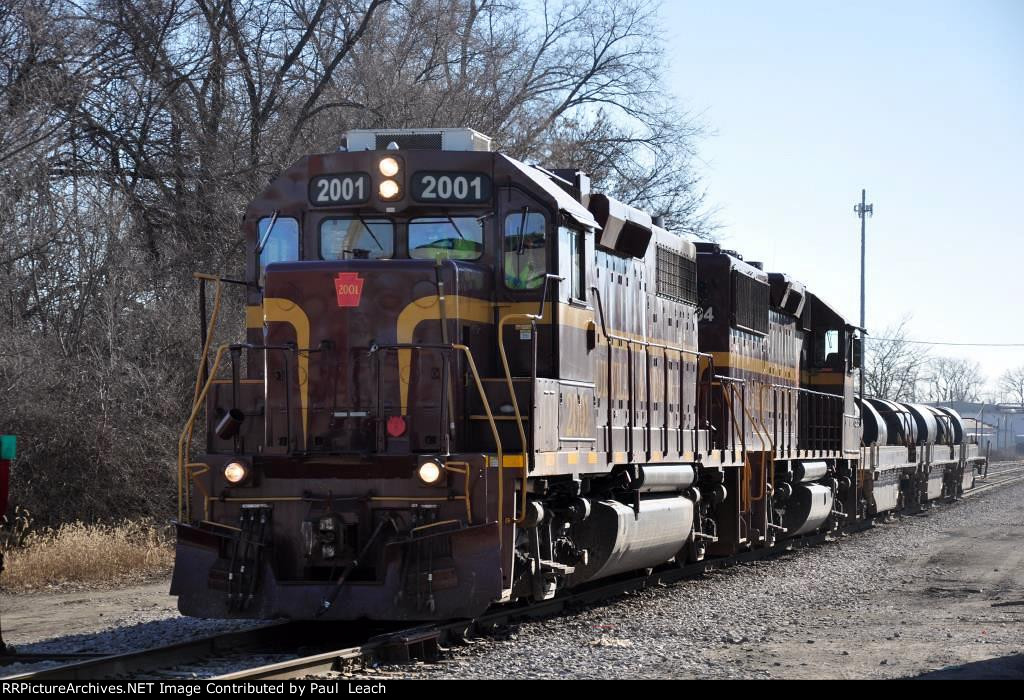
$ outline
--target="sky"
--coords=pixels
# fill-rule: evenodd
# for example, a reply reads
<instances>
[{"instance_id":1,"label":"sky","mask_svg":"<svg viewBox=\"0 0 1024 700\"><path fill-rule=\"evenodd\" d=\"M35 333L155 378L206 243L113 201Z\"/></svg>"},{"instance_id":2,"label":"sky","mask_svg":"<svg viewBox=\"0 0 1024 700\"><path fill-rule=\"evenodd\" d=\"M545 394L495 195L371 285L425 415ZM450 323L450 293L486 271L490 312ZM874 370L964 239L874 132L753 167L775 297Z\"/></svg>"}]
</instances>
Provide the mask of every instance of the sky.
<instances>
[{"instance_id":1,"label":"sky","mask_svg":"<svg viewBox=\"0 0 1024 700\"><path fill-rule=\"evenodd\" d=\"M703 121L709 131L699 144L701 170L724 245L771 269L790 273L856 323L859 317L859 221L853 210L864 187L875 214L867 220L866 326L875 335L909 314L908 338L932 341L1024 344L1024 1L1012 0L849 2L827 1L669 0L662 6L669 89L683 107ZM1024 347L1004 349L933 347L932 354L976 358L990 379L1024 362Z\"/></svg>"}]
</instances>

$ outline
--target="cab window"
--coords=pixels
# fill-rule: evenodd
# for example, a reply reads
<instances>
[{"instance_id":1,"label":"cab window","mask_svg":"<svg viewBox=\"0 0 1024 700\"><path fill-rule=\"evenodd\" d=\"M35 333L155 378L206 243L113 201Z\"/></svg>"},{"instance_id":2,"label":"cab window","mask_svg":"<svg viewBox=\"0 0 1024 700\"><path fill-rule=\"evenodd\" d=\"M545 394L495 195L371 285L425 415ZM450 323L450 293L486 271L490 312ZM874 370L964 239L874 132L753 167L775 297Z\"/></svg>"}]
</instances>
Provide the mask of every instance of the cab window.
<instances>
[{"instance_id":1,"label":"cab window","mask_svg":"<svg viewBox=\"0 0 1024 700\"><path fill-rule=\"evenodd\" d=\"M260 252L260 278L262 283L264 271L269 263L299 260L299 227L297 219L289 217L266 217L259 220L258 225L258 244L262 245Z\"/></svg>"},{"instance_id":2,"label":"cab window","mask_svg":"<svg viewBox=\"0 0 1024 700\"><path fill-rule=\"evenodd\" d=\"M564 236L566 243L569 266L569 287L572 298L578 301L586 301L586 277L585 254L585 235L582 231L567 227L560 227L560 235Z\"/></svg>"},{"instance_id":3,"label":"cab window","mask_svg":"<svg viewBox=\"0 0 1024 700\"><path fill-rule=\"evenodd\" d=\"M394 224L388 219L378 219L332 218L323 220L320 225L320 257L324 260L367 259L384 259L393 257L394 245Z\"/></svg>"},{"instance_id":4,"label":"cab window","mask_svg":"<svg viewBox=\"0 0 1024 700\"><path fill-rule=\"evenodd\" d=\"M829 368L842 367L844 358L840 354L840 332L836 329L830 329L816 334L815 363L818 367Z\"/></svg>"},{"instance_id":5,"label":"cab window","mask_svg":"<svg viewBox=\"0 0 1024 700\"><path fill-rule=\"evenodd\" d=\"M483 230L481 217L473 216L458 216L454 217L433 217L417 218L410 220L408 229L410 258L418 259L433 259L476 260L481 256L483 249Z\"/></svg>"},{"instance_id":6,"label":"cab window","mask_svg":"<svg viewBox=\"0 0 1024 700\"><path fill-rule=\"evenodd\" d=\"M545 217L524 207L522 211L511 213L504 218L504 276L506 288L514 289L538 289L543 286L547 272L547 253Z\"/></svg>"}]
</instances>

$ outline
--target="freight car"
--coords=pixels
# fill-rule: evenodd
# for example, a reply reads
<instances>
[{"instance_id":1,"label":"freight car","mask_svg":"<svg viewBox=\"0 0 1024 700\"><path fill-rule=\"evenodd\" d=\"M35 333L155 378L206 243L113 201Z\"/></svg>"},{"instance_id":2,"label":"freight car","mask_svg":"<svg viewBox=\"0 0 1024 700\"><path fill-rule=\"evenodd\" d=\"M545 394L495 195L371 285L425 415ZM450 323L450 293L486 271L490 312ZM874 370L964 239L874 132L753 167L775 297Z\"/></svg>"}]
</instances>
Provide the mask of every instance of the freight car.
<instances>
[{"instance_id":1,"label":"freight car","mask_svg":"<svg viewBox=\"0 0 1024 700\"><path fill-rule=\"evenodd\" d=\"M854 397L853 373L859 354L858 330L801 283L712 243L690 243L643 212L592 189L584 172L533 167L491 149L490 139L467 128L349 132L343 150L303 158L275 178L244 213L245 279L201 275L202 348L190 417L179 439L179 512L173 592L183 614L212 617L426 620L476 616L493 604L550 598L567 587L640 569L724 556L918 507L968 488L978 454L954 412ZM245 296L246 341L218 343L225 284ZM206 299L213 286L213 308L207 319Z\"/></svg>"}]
</instances>

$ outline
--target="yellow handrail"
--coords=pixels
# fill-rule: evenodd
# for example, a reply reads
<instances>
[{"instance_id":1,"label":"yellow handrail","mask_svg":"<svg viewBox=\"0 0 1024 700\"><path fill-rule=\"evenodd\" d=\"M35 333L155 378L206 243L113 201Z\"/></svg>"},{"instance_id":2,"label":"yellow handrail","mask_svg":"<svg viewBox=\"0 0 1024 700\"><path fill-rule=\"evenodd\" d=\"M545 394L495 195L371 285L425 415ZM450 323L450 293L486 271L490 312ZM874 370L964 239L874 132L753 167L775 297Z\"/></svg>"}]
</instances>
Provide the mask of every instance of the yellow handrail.
<instances>
[{"instance_id":1,"label":"yellow handrail","mask_svg":"<svg viewBox=\"0 0 1024 700\"><path fill-rule=\"evenodd\" d=\"M748 411L745 402L741 401L739 403L743 415L751 425L755 432L762 441L762 445L767 444L772 444L772 464L774 464L774 445L770 438L766 426L762 423L763 434L758 428L757 423ZM749 508L749 501L753 498L753 494L748 493L752 472L752 467L749 462L748 451L744 446L743 452L744 466L743 474L746 479L748 488L741 489L741 506L745 505L745 509ZM733 402L729 393L735 389L730 383L728 387L729 392L725 391L726 387L724 382L717 382L723 388L722 395L732 416L733 412ZM738 433L735 420L730 420L733 429L734 439ZM756 498L759 500L764 497L763 488L762 493Z\"/></svg>"},{"instance_id":2,"label":"yellow handrail","mask_svg":"<svg viewBox=\"0 0 1024 700\"><path fill-rule=\"evenodd\" d=\"M471 351L467 346L460 344L452 344L453 348L465 354L467 362L482 402L495 443L498 467L498 496L499 550L503 544L501 537L501 527L504 523L504 512L503 508L504 488L503 469L504 471L503 451L496 423ZM524 472L523 498L523 516L525 519L525 474Z\"/></svg>"},{"instance_id":3,"label":"yellow handrail","mask_svg":"<svg viewBox=\"0 0 1024 700\"><path fill-rule=\"evenodd\" d=\"M526 320L532 322L543 320L543 314L535 314L515 313L506 315L499 320L497 331L499 350L508 389L510 394L522 448L522 479L520 503L521 509L519 517L512 520L517 524L524 522L526 517L526 504L527 482L529 470L528 448L525 430L512 379L504 343L503 329L505 324L511 320ZM489 407L485 397L484 404ZM531 387L532 392L535 387Z\"/></svg>"},{"instance_id":4,"label":"yellow handrail","mask_svg":"<svg viewBox=\"0 0 1024 700\"><path fill-rule=\"evenodd\" d=\"M191 515L190 501L188 490L190 475L186 472L191 465L187 459L195 422L202 408L210 388L213 384L225 352L230 348L230 344L222 344L218 348L207 380L196 393L190 415L179 437L178 446L178 510L179 520L189 522ZM504 467L503 450L493 413L490 406L471 351L467 346L453 343L452 348L465 354L468 366L481 399L495 443L498 467L498 523L504 523L503 500L504 494L503 471ZM450 470L464 473L466 494L463 498L450 500L464 500L466 504L467 517L471 523L472 517L469 487L469 469L467 463L465 470L454 469ZM526 489L524 472L522 516L517 522L525 518L525 497ZM501 544L499 527L499 547Z\"/></svg>"},{"instance_id":5,"label":"yellow handrail","mask_svg":"<svg viewBox=\"0 0 1024 700\"><path fill-rule=\"evenodd\" d=\"M471 466L469 462L461 461L447 462L444 466L445 470L455 473L461 473L464 477L464 494L467 516L467 525L472 525L472 514L470 484L470 470ZM461 469L453 465L458 465L462 467Z\"/></svg>"},{"instance_id":6,"label":"yellow handrail","mask_svg":"<svg viewBox=\"0 0 1024 700\"><path fill-rule=\"evenodd\" d=\"M193 426L201 410L225 352L230 347L227 343L218 347L210 373L205 383L195 399L191 413L179 437L178 444L178 511L179 519L189 523L190 517L190 503L186 493L188 485L187 477L185 473L188 453L191 440Z\"/></svg>"},{"instance_id":7,"label":"yellow handrail","mask_svg":"<svg viewBox=\"0 0 1024 700\"><path fill-rule=\"evenodd\" d=\"M219 277L205 273L198 273L193 273L193 278L199 280L215 282L215 292L213 309L207 327L206 338L201 353L198 366L193 401L195 402L198 396L199 392L206 360L213 337L213 333L218 316L221 304L221 297L223 285Z\"/></svg>"},{"instance_id":8,"label":"yellow handrail","mask_svg":"<svg viewBox=\"0 0 1024 700\"><path fill-rule=\"evenodd\" d=\"M766 438L771 447L767 479L766 477L766 485L769 477L774 490L774 467L776 444L764 421L764 391L769 387L763 382L758 382L760 389L758 393L759 403L759 411L757 417ZM763 487L762 492L758 497L758 500L762 499L765 495Z\"/></svg>"}]
</instances>

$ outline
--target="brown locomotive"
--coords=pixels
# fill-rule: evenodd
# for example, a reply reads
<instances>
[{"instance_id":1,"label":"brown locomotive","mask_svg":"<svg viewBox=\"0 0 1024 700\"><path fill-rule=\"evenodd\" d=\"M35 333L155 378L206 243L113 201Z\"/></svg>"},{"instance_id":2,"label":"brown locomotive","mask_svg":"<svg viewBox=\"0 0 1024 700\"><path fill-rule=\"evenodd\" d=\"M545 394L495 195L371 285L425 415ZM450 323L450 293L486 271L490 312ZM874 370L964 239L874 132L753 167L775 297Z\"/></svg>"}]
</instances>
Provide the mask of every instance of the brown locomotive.
<instances>
[{"instance_id":1,"label":"brown locomotive","mask_svg":"<svg viewBox=\"0 0 1024 700\"><path fill-rule=\"evenodd\" d=\"M303 158L276 178L245 212L247 341L216 345L223 279L198 275L217 290L205 332L191 415L179 442L179 513L177 555L172 590L188 615L344 619L441 619L476 616L494 603L551 597L567 586L641 569L733 554L955 495L970 482L977 454L956 414L883 402L865 403L863 416L852 389L857 330L800 284L709 243L694 244L660 227L649 215L591 190L585 173L532 167L490 149L490 139L466 128L349 132L346 150ZM190 456L196 421L205 412L207 427L202 455Z\"/></svg>"}]
</instances>

